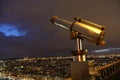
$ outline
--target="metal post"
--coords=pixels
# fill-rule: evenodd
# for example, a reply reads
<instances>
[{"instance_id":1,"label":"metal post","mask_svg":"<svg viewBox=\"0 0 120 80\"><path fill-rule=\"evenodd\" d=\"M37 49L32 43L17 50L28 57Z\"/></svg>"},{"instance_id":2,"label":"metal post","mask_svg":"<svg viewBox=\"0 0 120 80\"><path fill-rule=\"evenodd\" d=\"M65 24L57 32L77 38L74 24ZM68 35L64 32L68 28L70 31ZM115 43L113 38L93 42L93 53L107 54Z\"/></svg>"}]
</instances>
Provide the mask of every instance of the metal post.
<instances>
[{"instance_id":1,"label":"metal post","mask_svg":"<svg viewBox=\"0 0 120 80\"><path fill-rule=\"evenodd\" d=\"M79 38L77 38L77 50L79 54L81 52L79 51L83 49L82 48L81 39ZM78 62L82 61L80 54L77 55L77 60Z\"/></svg>"},{"instance_id":2,"label":"metal post","mask_svg":"<svg viewBox=\"0 0 120 80\"><path fill-rule=\"evenodd\" d=\"M76 49L78 50L72 51L72 53L74 56L73 60L75 61L71 62L71 74L72 80L88 80L89 78L89 73L88 62L86 62L86 57L85 56L86 52L87 51L83 50L82 41L83 40L82 37L78 37L78 34L76 32L72 32L71 35L72 39L75 39L76 41Z\"/></svg>"},{"instance_id":3,"label":"metal post","mask_svg":"<svg viewBox=\"0 0 120 80\"><path fill-rule=\"evenodd\" d=\"M83 53L82 49L83 51L82 44L82 39L81 38L77 38L77 50L79 54L77 56L77 60L78 62L85 61L86 61L86 58L85 53Z\"/></svg>"}]
</instances>

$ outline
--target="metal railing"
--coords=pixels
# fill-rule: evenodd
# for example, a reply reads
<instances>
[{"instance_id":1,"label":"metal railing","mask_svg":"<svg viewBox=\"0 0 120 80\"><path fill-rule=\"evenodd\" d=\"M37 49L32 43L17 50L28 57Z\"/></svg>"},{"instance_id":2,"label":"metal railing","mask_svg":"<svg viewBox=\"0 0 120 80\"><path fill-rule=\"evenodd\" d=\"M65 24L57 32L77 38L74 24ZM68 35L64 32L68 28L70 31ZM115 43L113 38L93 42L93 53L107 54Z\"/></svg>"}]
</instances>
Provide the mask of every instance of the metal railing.
<instances>
[{"instance_id":1,"label":"metal railing","mask_svg":"<svg viewBox=\"0 0 120 80\"><path fill-rule=\"evenodd\" d=\"M111 80L115 73L118 73L116 72L120 71L120 60L116 61L114 61L114 62L106 65L98 68L94 70L90 71L90 80Z\"/></svg>"}]
</instances>

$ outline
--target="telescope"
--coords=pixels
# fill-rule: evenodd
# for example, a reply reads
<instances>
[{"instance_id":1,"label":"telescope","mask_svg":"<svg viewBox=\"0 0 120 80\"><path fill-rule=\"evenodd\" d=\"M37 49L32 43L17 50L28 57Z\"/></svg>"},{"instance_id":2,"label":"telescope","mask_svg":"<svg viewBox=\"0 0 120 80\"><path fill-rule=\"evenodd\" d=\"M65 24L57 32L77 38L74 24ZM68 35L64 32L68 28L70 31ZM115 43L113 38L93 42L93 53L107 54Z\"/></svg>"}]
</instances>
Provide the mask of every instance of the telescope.
<instances>
[{"instance_id":1,"label":"telescope","mask_svg":"<svg viewBox=\"0 0 120 80\"><path fill-rule=\"evenodd\" d=\"M71 21L66 20L61 18L57 16L53 16L51 19L51 23L52 23L58 26L68 30L71 32L70 38L72 39L76 39L77 46L77 50L75 50L71 52L74 56L73 58L73 62L71 62L71 72L72 80L88 80L89 78L89 72L88 63L86 61L86 56L85 56L87 52L87 51L82 48L82 40L85 39L91 42L96 44L97 45L105 45L104 37L105 31L104 32L105 28L105 27L89 21L79 18L74 18L74 21L73 22Z\"/></svg>"},{"instance_id":2,"label":"telescope","mask_svg":"<svg viewBox=\"0 0 120 80\"><path fill-rule=\"evenodd\" d=\"M74 21L73 22L71 21L66 20L61 18L57 16L52 16L51 20L51 24L52 23L56 25L65 29L70 30L71 33L74 32L78 33L77 34L77 38L80 38L85 39L91 42L96 44L97 45L105 45L104 37L105 31L104 32L105 28L105 27L89 21L79 18L74 18Z\"/></svg>"}]
</instances>

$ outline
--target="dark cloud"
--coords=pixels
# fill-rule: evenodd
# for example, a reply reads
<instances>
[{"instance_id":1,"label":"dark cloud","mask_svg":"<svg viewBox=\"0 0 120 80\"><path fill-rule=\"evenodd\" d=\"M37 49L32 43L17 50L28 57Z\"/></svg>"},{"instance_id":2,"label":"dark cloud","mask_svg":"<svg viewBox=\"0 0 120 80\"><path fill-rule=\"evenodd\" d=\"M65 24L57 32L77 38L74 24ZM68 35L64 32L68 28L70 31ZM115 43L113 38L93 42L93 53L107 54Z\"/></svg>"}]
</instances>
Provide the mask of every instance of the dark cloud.
<instances>
[{"instance_id":1,"label":"dark cloud","mask_svg":"<svg viewBox=\"0 0 120 80\"><path fill-rule=\"evenodd\" d=\"M68 20L73 21L73 17L77 17L81 18L97 23L101 25L105 25L107 27L105 39L107 41L107 45L103 47L98 46L94 45L93 44L86 41L82 42L84 43L84 48L86 49L93 50L101 48L115 47L119 47L120 41L119 34L119 30L120 22L119 24L120 18L120 14L119 0L106 0L102 1L100 0L98 1L94 0L90 1L86 0L59 0L49 0L51 1L45 0L1 0L0 3L0 12L1 10L0 17L0 24L7 24L16 25L17 28L24 31L28 31L26 35L27 36L15 37L16 36L7 37L2 33L0 33L0 54L3 55L3 58L12 57L34 56L40 56L67 55L71 54L69 52L74 49L75 45L74 41L70 40L69 37L69 32L50 23L50 20L51 16L56 15Z\"/></svg>"}]
</instances>

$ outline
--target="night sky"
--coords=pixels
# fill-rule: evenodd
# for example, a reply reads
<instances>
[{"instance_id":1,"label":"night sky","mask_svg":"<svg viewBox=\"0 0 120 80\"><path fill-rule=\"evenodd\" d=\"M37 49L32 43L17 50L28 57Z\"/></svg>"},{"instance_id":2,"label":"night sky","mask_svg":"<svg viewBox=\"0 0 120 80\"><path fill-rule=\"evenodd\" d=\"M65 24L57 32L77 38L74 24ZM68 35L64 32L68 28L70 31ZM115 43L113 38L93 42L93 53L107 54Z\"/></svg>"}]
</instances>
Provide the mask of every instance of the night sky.
<instances>
[{"instance_id":1,"label":"night sky","mask_svg":"<svg viewBox=\"0 0 120 80\"><path fill-rule=\"evenodd\" d=\"M74 21L73 18L76 17L80 18L96 23L100 25L104 25L106 28L106 32L105 37L106 45L104 46L96 46L96 45L85 40L83 41L83 45L84 49L88 49L90 51L98 49L113 48L119 48L120 46L120 0L0 0L0 54L0 58L5 58L26 57L30 57L51 56L62 56L71 55L70 51L74 50L76 45L74 40L69 39L70 32L69 31L52 24L51 24L50 20L52 16L56 15L67 20Z\"/></svg>"}]
</instances>

